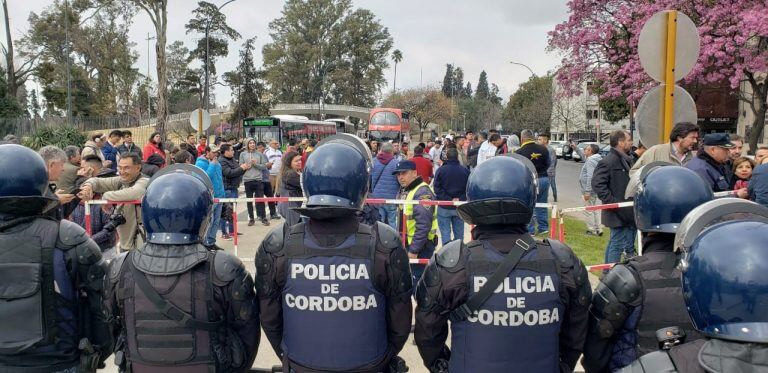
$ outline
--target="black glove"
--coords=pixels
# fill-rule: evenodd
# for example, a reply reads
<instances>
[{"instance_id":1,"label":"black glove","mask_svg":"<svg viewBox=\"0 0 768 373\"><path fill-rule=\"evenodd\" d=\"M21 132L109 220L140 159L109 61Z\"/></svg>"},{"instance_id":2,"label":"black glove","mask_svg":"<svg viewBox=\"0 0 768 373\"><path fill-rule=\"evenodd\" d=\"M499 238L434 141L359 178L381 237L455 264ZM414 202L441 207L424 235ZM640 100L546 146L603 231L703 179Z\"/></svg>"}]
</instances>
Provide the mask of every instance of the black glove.
<instances>
[{"instance_id":1,"label":"black glove","mask_svg":"<svg viewBox=\"0 0 768 373\"><path fill-rule=\"evenodd\" d=\"M104 229L110 232L114 232L117 227L126 223L126 218L121 214L115 214L110 217L110 222L105 225Z\"/></svg>"},{"instance_id":2,"label":"black glove","mask_svg":"<svg viewBox=\"0 0 768 373\"><path fill-rule=\"evenodd\" d=\"M398 356L396 356L390 360L389 365L389 373L405 373L409 371L409 369L404 359L403 359Z\"/></svg>"}]
</instances>

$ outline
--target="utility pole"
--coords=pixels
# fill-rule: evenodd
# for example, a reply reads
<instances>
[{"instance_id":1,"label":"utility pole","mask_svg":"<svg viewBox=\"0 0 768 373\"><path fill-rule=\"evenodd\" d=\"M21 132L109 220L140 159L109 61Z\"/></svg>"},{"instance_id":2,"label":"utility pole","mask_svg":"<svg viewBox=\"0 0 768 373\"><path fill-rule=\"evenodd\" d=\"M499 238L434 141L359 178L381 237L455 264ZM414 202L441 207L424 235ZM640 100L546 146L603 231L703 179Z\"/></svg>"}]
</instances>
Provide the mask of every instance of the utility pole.
<instances>
[{"instance_id":1,"label":"utility pole","mask_svg":"<svg viewBox=\"0 0 768 373\"><path fill-rule=\"evenodd\" d=\"M71 50L69 36L69 5L68 0L65 0L65 33L66 55L67 84L67 122L69 126L73 126L72 109L71 84L71 65L70 58Z\"/></svg>"},{"instance_id":2,"label":"utility pole","mask_svg":"<svg viewBox=\"0 0 768 373\"><path fill-rule=\"evenodd\" d=\"M148 124L151 119L151 100L150 77L150 41L156 39L156 37L150 36L150 32L147 35L147 63L148 61L147 70L147 84L148 106Z\"/></svg>"}]
</instances>

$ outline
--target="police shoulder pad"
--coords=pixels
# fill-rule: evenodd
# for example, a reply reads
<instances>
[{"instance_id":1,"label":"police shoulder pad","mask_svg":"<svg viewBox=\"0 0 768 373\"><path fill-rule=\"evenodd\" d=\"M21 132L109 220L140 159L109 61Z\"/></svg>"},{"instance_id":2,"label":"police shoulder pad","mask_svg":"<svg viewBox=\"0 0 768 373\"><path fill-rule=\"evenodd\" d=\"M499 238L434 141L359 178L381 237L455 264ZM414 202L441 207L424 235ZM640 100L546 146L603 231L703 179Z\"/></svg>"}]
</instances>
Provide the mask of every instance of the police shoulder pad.
<instances>
[{"instance_id":1,"label":"police shoulder pad","mask_svg":"<svg viewBox=\"0 0 768 373\"><path fill-rule=\"evenodd\" d=\"M610 289L616 297L618 301L624 304L634 304L639 300L642 292L642 286L640 280L637 278L638 274L629 266L622 264L617 264L607 273L601 281L604 285Z\"/></svg>"},{"instance_id":2,"label":"police shoulder pad","mask_svg":"<svg viewBox=\"0 0 768 373\"><path fill-rule=\"evenodd\" d=\"M400 238L396 230L388 225L381 222L377 222L377 233L380 246L388 250L392 250L396 249L402 245Z\"/></svg>"},{"instance_id":3,"label":"police shoulder pad","mask_svg":"<svg viewBox=\"0 0 768 373\"><path fill-rule=\"evenodd\" d=\"M75 223L67 220L61 220L59 224L58 240L57 247L64 249L70 249L90 240L84 229Z\"/></svg>"},{"instance_id":4,"label":"police shoulder pad","mask_svg":"<svg viewBox=\"0 0 768 373\"><path fill-rule=\"evenodd\" d=\"M284 222L272 229L263 242L263 246L266 251L272 253L278 252L282 250L285 237L287 230Z\"/></svg>"},{"instance_id":5,"label":"police shoulder pad","mask_svg":"<svg viewBox=\"0 0 768 373\"><path fill-rule=\"evenodd\" d=\"M119 279L125 259L129 253L127 252L121 253L110 262L108 268L108 272L109 278L111 283L118 283Z\"/></svg>"},{"instance_id":6,"label":"police shoulder pad","mask_svg":"<svg viewBox=\"0 0 768 373\"><path fill-rule=\"evenodd\" d=\"M461 255L462 249L464 245L461 240L457 239L448 243L441 249L435 253L435 260L438 265L442 267L450 269L456 267L459 262Z\"/></svg>"},{"instance_id":7,"label":"police shoulder pad","mask_svg":"<svg viewBox=\"0 0 768 373\"><path fill-rule=\"evenodd\" d=\"M237 277L238 273L241 273L244 268L244 266L241 260L233 255L223 251L216 251L214 255L213 266L216 279L224 283L228 283L232 281Z\"/></svg>"}]
</instances>

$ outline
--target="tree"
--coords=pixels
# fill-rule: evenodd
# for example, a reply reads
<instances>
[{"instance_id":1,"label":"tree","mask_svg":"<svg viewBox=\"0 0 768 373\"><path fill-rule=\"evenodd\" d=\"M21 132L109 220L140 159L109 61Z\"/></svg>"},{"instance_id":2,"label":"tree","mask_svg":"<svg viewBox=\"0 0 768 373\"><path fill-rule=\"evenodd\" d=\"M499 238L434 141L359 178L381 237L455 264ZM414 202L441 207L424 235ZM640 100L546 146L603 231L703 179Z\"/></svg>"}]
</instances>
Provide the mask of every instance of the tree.
<instances>
[{"instance_id":1,"label":"tree","mask_svg":"<svg viewBox=\"0 0 768 373\"><path fill-rule=\"evenodd\" d=\"M570 133L586 129L588 122L586 119L585 110L586 105L584 96L571 96L571 97L554 92L552 102L551 131L564 133L565 139L570 139Z\"/></svg>"},{"instance_id":2,"label":"tree","mask_svg":"<svg viewBox=\"0 0 768 373\"><path fill-rule=\"evenodd\" d=\"M227 24L226 17L219 9L217 5L204 1L200 1L197 8L193 11L193 17L185 26L186 34L195 33L203 35L198 41L196 48L191 51L191 57L199 59L204 71L208 72L209 76L215 77L216 73L215 64L217 57L225 57L229 54L228 45L228 39L235 41L239 39L241 35ZM204 105L210 102L210 98L203 96Z\"/></svg>"},{"instance_id":3,"label":"tree","mask_svg":"<svg viewBox=\"0 0 768 373\"><path fill-rule=\"evenodd\" d=\"M446 64L446 72L443 79L442 90L443 94L447 97L452 97L453 92L452 89L454 87L453 82L455 76L454 72L454 68L452 64Z\"/></svg>"},{"instance_id":4,"label":"tree","mask_svg":"<svg viewBox=\"0 0 768 373\"><path fill-rule=\"evenodd\" d=\"M33 119L40 118L41 116L41 108L36 89L30 90L29 98L28 111L30 112Z\"/></svg>"},{"instance_id":5,"label":"tree","mask_svg":"<svg viewBox=\"0 0 768 373\"><path fill-rule=\"evenodd\" d=\"M445 96L442 91L435 88L416 88L398 92L393 92L383 101L383 106L400 108L410 113L411 123L416 123L420 130L420 141L423 140L423 134L429 124L433 123L438 124L447 122L453 115L455 108L453 101Z\"/></svg>"},{"instance_id":6,"label":"tree","mask_svg":"<svg viewBox=\"0 0 768 373\"><path fill-rule=\"evenodd\" d=\"M454 75L453 77L451 97L456 97L460 98L463 96L464 86L464 81L463 83L464 75L462 67L456 67L454 71Z\"/></svg>"},{"instance_id":7,"label":"tree","mask_svg":"<svg viewBox=\"0 0 768 373\"><path fill-rule=\"evenodd\" d=\"M226 73L224 79L228 84L232 90L235 98L234 112L230 120L234 123L238 123L244 118L251 116L261 116L268 115L269 111L269 105L264 102L262 98L265 90L261 80L263 73L254 68L253 54L255 38L249 38L244 43L240 55L240 61L236 70L231 72Z\"/></svg>"},{"instance_id":8,"label":"tree","mask_svg":"<svg viewBox=\"0 0 768 373\"><path fill-rule=\"evenodd\" d=\"M529 80L521 84L516 92L511 95L505 111L505 116L510 130L518 132L524 129L529 129L541 133L549 130L552 116L552 76L548 75L542 77L534 76L530 77Z\"/></svg>"},{"instance_id":9,"label":"tree","mask_svg":"<svg viewBox=\"0 0 768 373\"><path fill-rule=\"evenodd\" d=\"M394 70L393 87L393 91L396 91L397 68L397 65L402 61L403 57L402 53L399 49L395 49L392 54L392 59L394 63Z\"/></svg>"},{"instance_id":10,"label":"tree","mask_svg":"<svg viewBox=\"0 0 768 373\"><path fill-rule=\"evenodd\" d=\"M466 97L470 98L473 96L473 92L472 87L470 82L467 82L466 86L463 91L463 96Z\"/></svg>"},{"instance_id":11,"label":"tree","mask_svg":"<svg viewBox=\"0 0 768 373\"><path fill-rule=\"evenodd\" d=\"M10 94L6 80L7 76L2 68L0 68L0 117L18 117L25 116L25 110L21 106L15 96Z\"/></svg>"},{"instance_id":12,"label":"tree","mask_svg":"<svg viewBox=\"0 0 768 373\"><path fill-rule=\"evenodd\" d=\"M765 124L768 94L768 84L764 72L768 70L768 3L748 0L737 0L725 2L702 0L635 1L625 0L574 0L569 3L569 18L550 32L549 48L563 53L563 65L557 78L568 94L576 94L584 81L597 80L602 82L605 98L625 97L631 102L636 102L651 87L655 85L640 66L637 46L640 32L646 20L659 10L676 9L690 16L696 25L701 37L702 46L697 64L685 79L684 83L701 82L716 84L728 80L732 88L741 90L740 99L745 102L754 115L749 141L751 151L755 150ZM740 89L743 84L747 89Z\"/></svg>"},{"instance_id":13,"label":"tree","mask_svg":"<svg viewBox=\"0 0 768 373\"><path fill-rule=\"evenodd\" d=\"M27 59L17 69L15 66L14 43L12 39L7 1L3 0L3 7L5 24L6 44L2 46L5 57L6 65L6 73L7 75L5 79L7 86L6 93L15 97L18 93L18 89L23 86L29 76L33 73L37 55L26 55L22 52L20 57Z\"/></svg>"},{"instance_id":14,"label":"tree","mask_svg":"<svg viewBox=\"0 0 768 373\"><path fill-rule=\"evenodd\" d=\"M480 74L478 83L476 87L475 94L475 99L488 99L490 96L490 92L487 78L487 74L484 69Z\"/></svg>"},{"instance_id":15,"label":"tree","mask_svg":"<svg viewBox=\"0 0 768 373\"><path fill-rule=\"evenodd\" d=\"M131 0L147 13L151 20L155 28L156 36L156 52L158 85L157 92L157 115L156 132L165 133L165 128L168 112L168 89L166 55L167 31L167 8L168 0Z\"/></svg>"},{"instance_id":16,"label":"tree","mask_svg":"<svg viewBox=\"0 0 768 373\"><path fill-rule=\"evenodd\" d=\"M272 41L263 47L265 78L274 100L282 102L319 102L322 97L323 102L359 105L373 105L380 88L386 83L383 72L387 67L392 41L387 28L382 25L372 12L364 9L352 10L351 0L287 0L284 6L281 17L272 21L269 26Z\"/></svg>"}]
</instances>

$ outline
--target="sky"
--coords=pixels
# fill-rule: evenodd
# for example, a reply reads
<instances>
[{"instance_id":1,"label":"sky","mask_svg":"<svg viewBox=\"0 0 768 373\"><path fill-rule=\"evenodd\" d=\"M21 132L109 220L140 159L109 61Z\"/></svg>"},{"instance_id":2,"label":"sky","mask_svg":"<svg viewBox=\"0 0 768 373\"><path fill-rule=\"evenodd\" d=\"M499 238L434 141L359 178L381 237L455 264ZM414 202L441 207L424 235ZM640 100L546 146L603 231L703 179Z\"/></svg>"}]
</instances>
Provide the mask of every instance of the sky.
<instances>
[{"instance_id":1,"label":"sky","mask_svg":"<svg viewBox=\"0 0 768 373\"><path fill-rule=\"evenodd\" d=\"M374 12L393 37L395 48L402 50L403 58L397 69L397 89L441 85L447 62L464 69L465 82L471 82L474 90L481 70L486 70L490 83L495 83L501 88L501 96L506 100L531 74L525 67L510 64L509 61L524 63L540 76L557 68L561 57L546 51L547 32L567 17L566 0L489 0L467 1L423 0L353 0L353 7L369 9ZM275 0L237 0L222 9L230 25L242 35L243 39L230 44L229 55L217 61L217 72L232 71L237 64L240 47L243 40L256 36L257 50L270 41L268 24L271 20L280 17L284 2ZM148 62L147 35L154 35L154 27L146 14L139 11L129 33L139 57L135 66L145 75L149 66L152 77L156 82L154 41L150 41ZM169 0L168 13L168 44L180 39L191 49L198 35L185 35L185 26L198 2L190 0ZM11 31L15 40L28 29L27 18L30 12L39 12L51 4L52 0L7 0L10 14ZM218 105L229 102L232 93L228 87L214 86ZM384 73L389 85L381 90L386 92L392 89L393 69L392 66ZM261 53L256 53L254 62L258 67L262 65ZM208 0L216 4L223 4L226 0ZM0 31L4 44L5 34L3 26Z\"/></svg>"}]
</instances>

